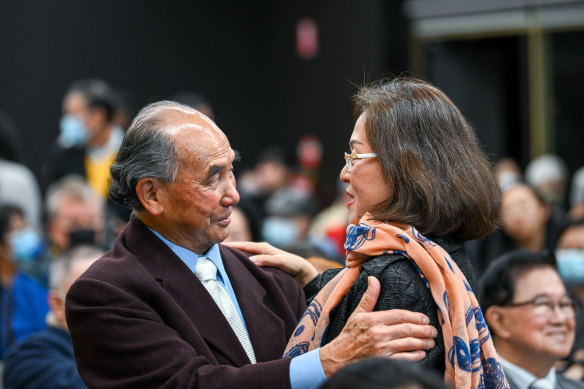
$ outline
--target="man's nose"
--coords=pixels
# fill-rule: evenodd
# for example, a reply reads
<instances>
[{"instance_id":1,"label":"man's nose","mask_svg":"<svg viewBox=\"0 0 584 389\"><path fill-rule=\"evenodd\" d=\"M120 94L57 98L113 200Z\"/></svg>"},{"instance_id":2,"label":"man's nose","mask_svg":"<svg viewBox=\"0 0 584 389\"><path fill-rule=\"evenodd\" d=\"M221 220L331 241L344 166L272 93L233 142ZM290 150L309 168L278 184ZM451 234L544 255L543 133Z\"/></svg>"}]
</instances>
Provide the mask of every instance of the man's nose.
<instances>
[{"instance_id":1,"label":"man's nose","mask_svg":"<svg viewBox=\"0 0 584 389\"><path fill-rule=\"evenodd\" d=\"M236 185L234 181L228 183L223 197L223 201L225 206L229 206L234 205L238 203L240 199L240 196L236 188Z\"/></svg>"}]
</instances>

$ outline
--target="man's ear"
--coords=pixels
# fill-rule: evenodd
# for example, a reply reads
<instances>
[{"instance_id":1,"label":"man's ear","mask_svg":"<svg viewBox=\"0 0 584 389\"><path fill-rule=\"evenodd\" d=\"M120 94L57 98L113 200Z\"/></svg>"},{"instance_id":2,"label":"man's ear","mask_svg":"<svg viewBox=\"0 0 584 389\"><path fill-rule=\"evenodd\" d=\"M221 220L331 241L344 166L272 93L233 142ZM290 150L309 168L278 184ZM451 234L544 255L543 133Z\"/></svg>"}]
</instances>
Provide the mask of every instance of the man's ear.
<instances>
[{"instance_id":1,"label":"man's ear","mask_svg":"<svg viewBox=\"0 0 584 389\"><path fill-rule=\"evenodd\" d=\"M508 322L506 314L503 307L493 305L488 308L485 314L485 318L488 325L498 338L506 339L510 337L511 335L507 328L508 324L506 323Z\"/></svg>"},{"instance_id":2,"label":"man's ear","mask_svg":"<svg viewBox=\"0 0 584 389\"><path fill-rule=\"evenodd\" d=\"M161 201L162 189L159 181L152 178L146 177L139 180L136 186L136 193L139 200L142 206L151 214L155 216L160 215L163 211L163 207Z\"/></svg>"}]
</instances>

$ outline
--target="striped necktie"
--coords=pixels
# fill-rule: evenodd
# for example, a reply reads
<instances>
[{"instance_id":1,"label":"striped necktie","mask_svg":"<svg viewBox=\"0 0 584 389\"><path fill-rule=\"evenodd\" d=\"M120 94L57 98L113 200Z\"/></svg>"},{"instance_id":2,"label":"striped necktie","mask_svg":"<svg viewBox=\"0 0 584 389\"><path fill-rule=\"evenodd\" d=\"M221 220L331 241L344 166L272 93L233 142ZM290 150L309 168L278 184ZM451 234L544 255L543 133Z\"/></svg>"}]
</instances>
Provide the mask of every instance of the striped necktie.
<instances>
[{"instance_id":1,"label":"striped necktie","mask_svg":"<svg viewBox=\"0 0 584 389\"><path fill-rule=\"evenodd\" d=\"M255 355L253 349L249 336L233 302L225 289L216 279L217 268L214 263L205 257L199 257L196 264L195 273L215 302L229 323L239 340L252 364L256 363Z\"/></svg>"}]
</instances>

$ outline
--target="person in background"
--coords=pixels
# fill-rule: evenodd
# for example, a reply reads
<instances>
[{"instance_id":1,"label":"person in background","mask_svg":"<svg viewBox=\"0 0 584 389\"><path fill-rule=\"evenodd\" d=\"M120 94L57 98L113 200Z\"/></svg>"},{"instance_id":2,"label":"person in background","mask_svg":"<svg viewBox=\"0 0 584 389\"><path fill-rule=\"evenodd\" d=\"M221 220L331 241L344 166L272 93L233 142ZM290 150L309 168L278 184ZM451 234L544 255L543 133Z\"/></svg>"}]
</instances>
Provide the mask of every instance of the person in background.
<instances>
[{"instance_id":1,"label":"person in background","mask_svg":"<svg viewBox=\"0 0 584 389\"><path fill-rule=\"evenodd\" d=\"M233 173L236 154L225 135L212 120L190 107L175 102L161 101L143 108L130 127L111 171L110 199L132 207L134 214L113 248L89 268L70 288L66 300L66 317L80 374L89 387L160 388L194 387L203 388L315 388L334 372L348 363L370 356L393 356L417 360L423 357L423 350L432 347L434 328L423 324L427 319L423 314L403 311L370 312L376 300L379 284L372 278L370 289L338 339L311 353L293 358L281 358L285 345L306 306L305 297L300 287L291 277L276 269L259 268L242 253L220 244L229 234L230 215L239 198Z\"/></svg>"},{"instance_id":2,"label":"person in background","mask_svg":"<svg viewBox=\"0 0 584 389\"><path fill-rule=\"evenodd\" d=\"M115 159L125 132L114 122L117 106L117 101L115 93L109 85L101 80L83 80L75 83L71 86L63 101L63 115L60 122L61 130L56 146L49 162L47 176L47 186L65 176L71 174L78 174L85 178L94 191L105 199L107 195L109 175L109 167Z\"/></svg>"},{"instance_id":3,"label":"person in background","mask_svg":"<svg viewBox=\"0 0 584 389\"><path fill-rule=\"evenodd\" d=\"M506 191L522 181L522 173L520 168L517 162L513 158L505 157L498 160L494 168L494 173L498 181L501 188L502 192Z\"/></svg>"},{"instance_id":4,"label":"person in background","mask_svg":"<svg viewBox=\"0 0 584 389\"><path fill-rule=\"evenodd\" d=\"M10 231L8 235L10 245L12 252L12 259L18 269L30 276L34 278L43 285L47 284L46 273L43 269L43 256L45 252L45 245L42 239L36 231L28 225L23 211L20 207L10 204L6 204L2 206L5 212L10 213Z\"/></svg>"},{"instance_id":5,"label":"person in background","mask_svg":"<svg viewBox=\"0 0 584 389\"><path fill-rule=\"evenodd\" d=\"M21 143L19 137L19 131L12 117L5 112L0 111L0 203L5 204L12 204L17 206L23 211L27 227L31 227L37 233L41 233L41 214L42 204L40 187L36 178L33 173L26 165L22 164L21 157Z\"/></svg>"},{"instance_id":6,"label":"person in background","mask_svg":"<svg viewBox=\"0 0 584 389\"><path fill-rule=\"evenodd\" d=\"M241 199L238 205L244 212L247 216L254 242L262 239L261 233L262 223L266 215L266 201L275 193L288 185L291 174L290 167L285 154L279 148L271 147L264 150L258 155L255 167L251 170L244 171L239 177L238 189L241 194Z\"/></svg>"},{"instance_id":7,"label":"person in background","mask_svg":"<svg viewBox=\"0 0 584 389\"><path fill-rule=\"evenodd\" d=\"M533 252L525 250L515 250L495 259L488 268L480 281L480 295L485 318L493 336L498 353L511 389L571 389L584 388L584 383L572 380L556 372L554 365L569 354L574 341L575 315L575 305L568 293L556 269L555 260L549 252Z\"/></svg>"},{"instance_id":8,"label":"person in background","mask_svg":"<svg viewBox=\"0 0 584 389\"><path fill-rule=\"evenodd\" d=\"M570 219L563 228L558 241L555 252L558 270L560 275L567 286L570 293L577 301L580 307L584 302L584 218ZM576 332L574 344L564 366L564 374L573 379L582 380L584 377L584 310L580 309L577 313L576 320Z\"/></svg>"},{"instance_id":9,"label":"person in background","mask_svg":"<svg viewBox=\"0 0 584 389\"><path fill-rule=\"evenodd\" d=\"M552 218L552 208L539 194L534 188L524 184L517 184L503 194L501 215L502 231L507 239L502 242L502 247L491 256L495 257L514 248L520 248L535 252L545 249L552 252L556 244L561 226L561 221Z\"/></svg>"},{"instance_id":10,"label":"person in background","mask_svg":"<svg viewBox=\"0 0 584 389\"><path fill-rule=\"evenodd\" d=\"M56 257L76 244L87 244L104 245L104 203L101 196L97 195L81 176L69 175L56 182L48 189L46 200L47 230L50 245L49 250L50 257Z\"/></svg>"},{"instance_id":11,"label":"person in background","mask_svg":"<svg viewBox=\"0 0 584 389\"><path fill-rule=\"evenodd\" d=\"M584 166L575 171L572 177L572 181L570 193L570 203L569 218L575 219L584 217Z\"/></svg>"},{"instance_id":12,"label":"person in background","mask_svg":"<svg viewBox=\"0 0 584 389\"><path fill-rule=\"evenodd\" d=\"M394 360L382 358L368 358L361 361L348 365L336 373L319 388L322 389L430 389L448 389L440 376L435 372L408 361Z\"/></svg>"},{"instance_id":13,"label":"person in background","mask_svg":"<svg viewBox=\"0 0 584 389\"><path fill-rule=\"evenodd\" d=\"M78 373L76 368L72 344L68 332L65 316L65 296L71 284L94 262L104 253L103 249L93 246L80 245L73 248L54 260L51 264L49 273L50 287L48 298L50 312L47 316L47 328L42 332L31 336L10 348L8 352L5 364L3 382L6 389L14 388L31 389L56 388L65 389L80 389L86 387Z\"/></svg>"},{"instance_id":14,"label":"person in background","mask_svg":"<svg viewBox=\"0 0 584 389\"><path fill-rule=\"evenodd\" d=\"M12 260L12 250L10 245L9 236L11 229L12 220L14 216L13 207L0 206L0 319L0 359L4 360L7 348L17 341L22 340L33 333L42 331L45 327L45 317L49 310L47 302L47 290L33 278L20 271Z\"/></svg>"},{"instance_id":15,"label":"person in background","mask_svg":"<svg viewBox=\"0 0 584 389\"><path fill-rule=\"evenodd\" d=\"M565 198L568 181L568 170L564 162L559 156L551 154L545 154L533 159L527 166L525 170L525 182L536 189L542 196L545 202L554 207L564 208L565 204Z\"/></svg>"},{"instance_id":16,"label":"person in background","mask_svg":"<svg viewBox=\"0 0 584 389\"><path fill-rule=\"evenodd\" d=\"M456 384L458 389L486 387L503 388L507 385L474 294L475 282L472 266L461 242L486 236L497 227L500 205L500 190L484 152L480 148L475 132L449 98L437 88L421 80L396 78L373 83L360 89L354 99L356 124L349 140L350 153L345 153L345 165L340 173L341 180L347 184L349 219L345 247L347 251L346 268L326 271L321 275L302 258L285 253L266 244L242 243L229 245L243 250L262 254L251 258L258 264L280 267L296 277L304 287L306 295L314 298L287 349L287 353L301 353L337 339L366 289L371 276L380 280L381 291L376 310L400 308L417 311L427 315L439 333L437 344L420 363L424 366L442 372L447 383Z\"/></svg>"}]
</instances>

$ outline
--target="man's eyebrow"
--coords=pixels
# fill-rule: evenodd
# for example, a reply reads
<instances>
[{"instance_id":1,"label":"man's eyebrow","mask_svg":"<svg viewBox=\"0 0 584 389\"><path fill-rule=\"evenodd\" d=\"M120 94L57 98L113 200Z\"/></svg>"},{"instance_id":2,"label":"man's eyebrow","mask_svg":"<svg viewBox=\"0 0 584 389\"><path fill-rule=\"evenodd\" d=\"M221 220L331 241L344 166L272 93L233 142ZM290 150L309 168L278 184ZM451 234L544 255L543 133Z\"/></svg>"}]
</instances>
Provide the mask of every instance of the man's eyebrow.
<instances>
[{"instance_id":1,"label":"man's eyebrow","mask_svg":"<svg viewBox=\"0 0 584 389\"><path fill-rule=\"evenodd\" d=\"M352 140L349 142L349 146L352 147L356 144L364 144L361 141L357 140Z\"/></svg>"},{"instance_id":2,"label":"man's eyebrow","mask_svg":"<svg viewBox=\"0 0 584 389\"><path fill-rule=\"evenodd\" d=\"M223 165L212 165L210 168L208 175L208 177L212 177L219 174L224 170L225 170L225 166Z\"/></svg>"},{"instance_id":3,"label":"man's eyebrow","mask_svg":"<svg viewBox=\"0 0 584 389\"><path fill-rule=\"evenodd\" d=\"M210 178L223 172L227 167L224 165L211 165L208 175L209 179ZM240 160L240 156L238 151L234 150L235 155L234 158L233 162L237 162Z\"/></svg>"}]
</instances>

